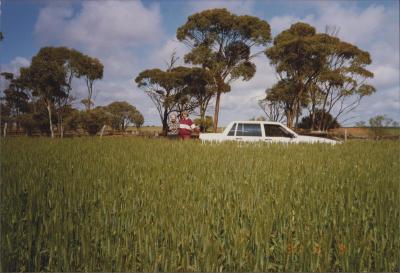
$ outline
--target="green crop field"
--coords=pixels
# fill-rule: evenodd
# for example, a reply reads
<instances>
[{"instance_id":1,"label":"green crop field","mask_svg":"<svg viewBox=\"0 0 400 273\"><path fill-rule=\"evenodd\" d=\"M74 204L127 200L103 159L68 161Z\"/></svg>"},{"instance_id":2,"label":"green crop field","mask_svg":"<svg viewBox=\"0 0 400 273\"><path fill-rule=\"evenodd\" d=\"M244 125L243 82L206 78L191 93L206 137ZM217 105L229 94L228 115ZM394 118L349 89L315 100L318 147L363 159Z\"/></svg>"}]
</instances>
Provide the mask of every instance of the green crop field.
<instances>
[{"instance_id":1,"label":"green crop field","mask_svg":"<svg viewBox=\"0 0 400 273\"><path fill-rule=\"evenodd\" d=\"M1 140L1 271L398 271L400 264L400 207L399 202L400 144L394 141L370 141L350 142L340 145L240 145L233 143L217 145L204 145L197 141L186 142L133 138L110 138L38 139L18 138Z\"/></svg>"}]
</instances>

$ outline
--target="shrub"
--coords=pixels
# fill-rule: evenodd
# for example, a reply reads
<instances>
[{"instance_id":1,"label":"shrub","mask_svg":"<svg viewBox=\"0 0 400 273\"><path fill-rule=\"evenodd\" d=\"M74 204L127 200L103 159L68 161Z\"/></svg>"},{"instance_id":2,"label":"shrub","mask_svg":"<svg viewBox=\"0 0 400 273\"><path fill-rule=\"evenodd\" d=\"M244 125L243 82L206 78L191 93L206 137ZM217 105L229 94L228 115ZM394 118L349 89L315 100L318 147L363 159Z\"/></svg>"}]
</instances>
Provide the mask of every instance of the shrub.
<instances>
[{"instance_id":1,"label":"shrub","mask_svg":"<svg viewBox=\"0 0 400 273\"><path fill-rule=\"evenodd\" d=\"M100 131L103 126L109 124L110 122L109 116L105 110L101 108L95 108L95 109L87 111L81 111L79 115L79 123L83 129L87 131L89 135L95 135Z\"/></svg>"},{"instance_id":2,"label":"shrub","mask_svg":"<svg viewBox=\"0 0 400 273\"><path fill-rule=\"evenodd\" d=\"M339 122L335 119L333 117L330 113L324 112L320 110L317 110L315 114L314 126L312 126L312 116L310 115L302 118L301 122L298 124L298 128L305 129L310 129L313 127L314 129L325 130L330 129L339 128L340 126ZM322 120L324 116L324 121L322 121Z\"/></svg>"},{"instance_id":3,"label":"shrub","mask_svg":"<svg viewBox=\"0 0 400 273\"><path fill-rule=\"evenodd\" d=\"M199 118L194 120L195 125L199 127L201 132L206 132L209 128L213 127L213 118L210 116L205 116L205 119L203 121Z\"/></svg>"}]
</instances>

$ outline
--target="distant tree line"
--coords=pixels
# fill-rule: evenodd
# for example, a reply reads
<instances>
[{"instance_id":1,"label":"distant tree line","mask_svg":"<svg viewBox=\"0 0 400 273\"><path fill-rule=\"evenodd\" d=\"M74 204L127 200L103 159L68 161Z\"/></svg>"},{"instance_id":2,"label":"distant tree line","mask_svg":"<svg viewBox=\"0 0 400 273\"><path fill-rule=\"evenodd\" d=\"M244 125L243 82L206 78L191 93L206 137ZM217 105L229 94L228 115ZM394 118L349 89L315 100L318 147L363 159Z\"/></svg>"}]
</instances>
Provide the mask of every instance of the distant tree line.
<instances>
[{"instance_id":1,"label":"distant tree line","mask_svg":"<svg viewBox=\"0 0 400 273\"><path fill-rule=\"evenodd\" d=\"M369 127L375 138L375 139L379 139L383 137L387 136L389 131L386 129L393 128L398 128L400 124L396 121L391 118L384 115L377 115L369 119L368 124L364 121L359 121L355 123L356 127Z\"/></svg>"},{"instance_id":2,"label":"distant tree line","mask_svg":"<svg viewBox=\"0 0 400 273\"><path fill-rule=\"evenodd\" d=\"M138 129L144 124L144 117L135 107L124 101L120 102L114 102L106 106L99 106L89 111L88 110L82 111L75 111L67 117L66 124L69 130L76 131L81 128L82 128L91 135L96 135L101 130L103 126L110 126L114 131L125 132L130 124Z\"/></svg>"},{"instance_id":3,"label":"distant tree line","mask_svg":"<svg viewBox=\"0 0 400 273\"><path fill-rule=\"evenodd\" d=\"M189 16L187 22L177 29L177 39L187 45L190 50L184 57L184 62L193 66L189 67L174 67L177 58L174 54L169 66L165 71L157 68L143 71L136 77L136 83L142 88L155 104L165 132L169 113L185 110L193 111L198 110L201 123L204 123L208 106L211 99L215 99L213 122L214 133L217 130L221 96L231 90L231 83L239 78L248 82L254 75L257 69L252 59L262 53L268 58L278 77L278 82L267 89L265 98L259 101L259 105L264 112L267 120L285 122L290 127L305 127L312 130L325 130L339 126L338 120L355 109L363 98L374 93L376 89L366 81L374 76L366 67L372 62L369 53L336 37L338 32L335 27L327 27L325 33L317 33L313 26L299 21L280 33L272 40L270 27L267 22L256 17L246 15L238 16L229 12L225 9L211 9Z\"/></svg>"},{"instance_id":4,"label":"distant tree line","mask_svg":"<svg viewBox=\"0 0 400 273\"><path fill-rule=\"evenodd\" d=\"M400 123L398 121L394 120L391 118L384 115L378 115L369 119L368 124L364 121L360 121L356 122L356 126L359 127L366 127L368 126L373 128L382 127L399 127Z\"/></svg>"},{"instance_id":5,"label":"distant tree line","mask_svg":"<svg viewBox=\"0 0 400 273\"><path fill-rule=\"evenodd\" d=\"M8 72L0 73L4 80L8 82L7 88L3 92L1 99L1 125L3 131L8 126L14 124L17 130L22 129L29 135L36 131L55 137L55 127L61 138L66 130L84 129L90 134L96 134L102 126L108 125L117 130L126 130L126 126L131 123L140 128L144 121L142 114L133 106L125 102L115 102L105 107L97 107L93 110L93 83L103 77L103 66L99 60L83 54L76 50L63 47L44 47L33 57L29 67L22 67L18 76ZM73 103L76 99L72 94L72 81L77 78L83 78L87 87L87 96L82 102L86 109L82 111L73 108Z\"/></svg>"},{"instance_id":6,"label":"distant tree line","mask_svg":"<svg viewBox=\"0 0 400 273\"><path fill-rule=\"evenodd\" d=\"M197 123L203 131L211 126L217 131L221 100L223 94L230 92L232 83L238 80L249 81L256 74L255 56L265 55L275 70L278 80L273 86L268 87L264 98L257 102L265 115L266 120L285 122L292 128L300 127L315 130L325 130L339 126L338 120L355 109L363 98L372 94L377 90L367 82L374 76L366 67L372 63L369 53L353 45L339 39L335 28L327 27L324 33L318 33L313 26L301 22L295 23L272 39L270 26L267 22L257 17L245 15L235 15L224 9L210 9L189 16L186 22L177 29L176 37L191 50L182 58L189 67L176 65L180 57L173 53L165 69L159 68L145 69L135 76L135 83L151 100L156 108L165 134L167 130L169 116L172 112L179 114L184 110L198 115ZM127 124L137 124L132 117L138 118L139 114L127 116L120 122L106 120L105 107L93 107L94 82L103 78L103 66L100 61L75 50L62 47L45 47L33 58L30 67L21 68L18 78L8 72L2 75L11 83L4 93L3 101L5 118L14 119L18 126L25 126L21 119L30 122L37 120L36 128L44 128L44 124L48 124L49 135L54 136L53 123L62 135L65 125L72 120L81 122L81 127L94 131L98 126L84 125L85 120L90 124L96 115L100 119L99 123L109 122L110 126L119 130L125 130ZM71 103L75 98L71 95L72 81L77 78L84 79L87 89L87 95L81 102L86 107L79 120ZM211 101L215 102L213 116L207 115ZM127 114L129 107L125 105Z\"/></svg>"}]
</instances>

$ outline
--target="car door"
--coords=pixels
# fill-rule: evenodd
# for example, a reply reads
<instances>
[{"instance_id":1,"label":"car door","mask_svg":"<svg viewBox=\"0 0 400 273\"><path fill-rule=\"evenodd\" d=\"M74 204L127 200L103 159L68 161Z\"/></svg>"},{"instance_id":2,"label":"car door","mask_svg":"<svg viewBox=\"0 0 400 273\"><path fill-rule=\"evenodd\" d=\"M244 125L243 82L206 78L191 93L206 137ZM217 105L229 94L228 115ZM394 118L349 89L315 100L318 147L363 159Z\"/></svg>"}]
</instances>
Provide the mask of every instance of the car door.
<instances>
[{"instance_id":1,"label":"car door","mask_svg":"<svg viewBox=\"0 0 400 273\"><path fill-rule=\"evenodd\" d=\"M261 124L257 123L238 123L237 126L236 131L235 140L249 142L261 141L263 139L261 127Z\"/></svg>"},{"instance_id":2,"label":"car door","mask_svg":"<svg viewBox=\"0 0 400 273\"><path fill-rule=\"evenodd\" d=\"M283 127L278 124L264 124L264 135L265 133L264 141L269 142L274 142L287 143L292 142L292 140L295 136L291 133L289 132Z\"/></svg>"}]
</instances>

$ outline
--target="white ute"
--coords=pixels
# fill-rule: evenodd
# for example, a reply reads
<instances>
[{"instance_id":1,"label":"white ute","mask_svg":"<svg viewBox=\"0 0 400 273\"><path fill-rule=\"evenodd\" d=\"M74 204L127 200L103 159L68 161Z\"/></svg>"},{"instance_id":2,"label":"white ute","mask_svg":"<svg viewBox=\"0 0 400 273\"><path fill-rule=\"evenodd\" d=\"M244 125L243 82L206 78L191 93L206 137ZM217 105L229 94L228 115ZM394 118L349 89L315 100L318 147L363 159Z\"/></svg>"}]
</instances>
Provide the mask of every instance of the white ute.
<instances>
[{"instance_id":1,"label":"white ute","mask_svg":"<svg viewBox=\"0 0 400 273\"><path fill-rule=\"evenodd\" d=\"M222 133L200 133L199 139L203 142L209 141L214 142L233 141L256 142L261 141L269 143L319 143L336 144L341 142L324 138L298 135L293 131L279 122L255 121L235 121L230 123Z\"/></svg>"}]
</instances>

